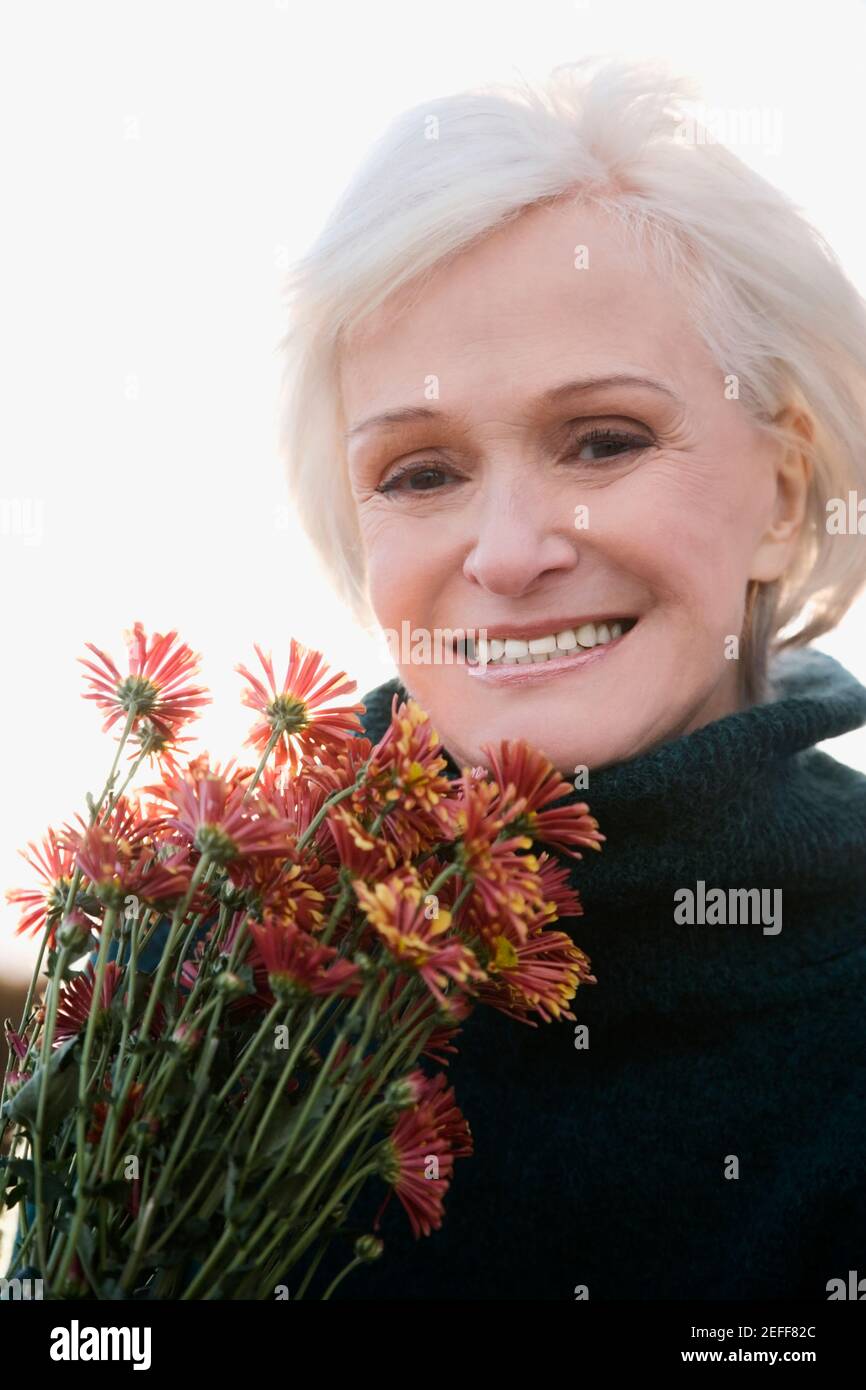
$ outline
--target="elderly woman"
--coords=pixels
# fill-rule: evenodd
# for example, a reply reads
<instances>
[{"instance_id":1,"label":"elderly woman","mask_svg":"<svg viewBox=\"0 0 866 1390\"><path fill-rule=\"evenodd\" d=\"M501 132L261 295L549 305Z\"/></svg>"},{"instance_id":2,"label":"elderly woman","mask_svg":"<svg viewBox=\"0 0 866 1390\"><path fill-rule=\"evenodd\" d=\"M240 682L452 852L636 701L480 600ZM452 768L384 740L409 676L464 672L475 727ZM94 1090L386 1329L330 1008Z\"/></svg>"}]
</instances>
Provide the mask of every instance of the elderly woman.
<instances>
[{"instance_id":1,"label":"elderly woman","mask_svg":"<svg viewBox=\"0 0 866 1390\"><path fill-rule=\"evenodd\" d=\"M585 915L570 925L599 982L578 992L574 1024L529 1028L490 1010L475 1011L448 1072L474 1135L475 1157L458 1165L441 1230L416 1244L391 1209L381 1224L387 1253L339 1296L482 1299L830 1298L866 1263L866 780L814 747L866 720L866 689L807 643L836 625L860 587L866 564L857 508L864 486L866 320L862 303L825 245L788 200L684 117L682 85L644 66L588 63L557 70L545 85L469 92L410 110L383 139L292 278L284 445L294 496L304 524L361 618L412 638L397 650L399 675L366 696L368 735L384 731L394 694L411 694L431 714L455 774L500 739L525 739L544 751L598 818L607 843L574 869Z\"/></svg>"}]
</instances>

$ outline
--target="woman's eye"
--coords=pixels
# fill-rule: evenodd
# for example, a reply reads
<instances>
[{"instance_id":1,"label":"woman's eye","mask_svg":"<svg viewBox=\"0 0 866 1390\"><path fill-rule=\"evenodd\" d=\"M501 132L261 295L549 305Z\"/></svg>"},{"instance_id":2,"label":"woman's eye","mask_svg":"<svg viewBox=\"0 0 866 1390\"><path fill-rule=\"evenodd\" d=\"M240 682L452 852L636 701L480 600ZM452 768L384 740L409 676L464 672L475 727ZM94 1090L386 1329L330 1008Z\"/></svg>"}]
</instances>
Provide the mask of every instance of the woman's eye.
<instances>
[{"instance_id":1,"label":"woman's eye","mask_svg":"<svg viewBox=\"0 0 866 1390\"><path fill-rule=\"evenodd\" d=\"M578 442L574 457L581 461L603 461L629 451L650 447L650 441L640 436L618 433L605 430L590 431ZM599 450L597 454L585 454L584 450Z\"/></svg>"},{"instance_id":2,"label":"woman's eye","mask_svg":"<svg viewBox=\"0 0 866 1390\"><path fill-rule=\"evenodd\" d=\"M402 468L381 482L374 490L380 494L399 493L427 493L440 490L448 484L459 480L459 476L446 466L433 462L420 461ZM651 447L652 441L641 436L599 428L589 431L576 440L569 458L587 462L603 462L629 452Z\"/></svg>"},{"instance_id":3,"label":"woman's eye","mask_svg":"<svg viewBox=\"0 0 866 1390\"><path fill-rule=\"evenodd\" d=\"M442 467L429 464L411 466L395 474L378 485L376 491L383 493L398 491L426 492L439 489L452 475Z\"/></svg>"}]
</instances>

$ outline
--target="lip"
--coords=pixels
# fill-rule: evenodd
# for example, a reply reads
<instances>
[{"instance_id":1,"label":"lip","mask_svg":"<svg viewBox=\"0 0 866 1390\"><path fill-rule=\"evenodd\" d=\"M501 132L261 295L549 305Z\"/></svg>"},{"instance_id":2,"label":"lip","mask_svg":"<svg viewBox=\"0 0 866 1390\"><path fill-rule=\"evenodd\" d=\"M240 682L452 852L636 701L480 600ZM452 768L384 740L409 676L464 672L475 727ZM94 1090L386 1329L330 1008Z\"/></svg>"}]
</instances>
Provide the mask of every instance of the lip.
<instances>
[{"instance_id":1,"label":"lip","mask_svg":"<svg viewBox=\"0 0 866 1390\"><path fill-rule=\"evenodd\" d=\"M526 664L511 664L503 665L499 663L467 664L464 668L468 676L496 685L506 685L513 682L538 683L567 673L581 671L605 658L622 644L634 629L609 642L587 649L578 656L568 653L545 662ZM511 630L508 635L519 635Z\"/></svg>"}]
</instances>

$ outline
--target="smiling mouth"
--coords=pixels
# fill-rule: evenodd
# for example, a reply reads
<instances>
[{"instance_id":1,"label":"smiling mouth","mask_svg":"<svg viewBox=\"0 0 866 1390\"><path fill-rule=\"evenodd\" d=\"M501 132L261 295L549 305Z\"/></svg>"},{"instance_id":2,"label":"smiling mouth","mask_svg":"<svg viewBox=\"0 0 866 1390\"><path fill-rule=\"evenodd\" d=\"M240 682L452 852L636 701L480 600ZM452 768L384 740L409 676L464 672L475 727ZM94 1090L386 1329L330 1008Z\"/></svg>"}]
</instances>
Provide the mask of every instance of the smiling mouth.
<instances>
[{"instance_id":1,"label":"smiling mouth","mask_svg":"<svg viewBox=\"0 0 866 1390\"><path fill-rule=\"evenodd\" d=\"M504 630L501 635L455 640L455 650L468 663L473 674L510 668L542 667L548 665L564 668L592 652L602 655L600 650L620 641L638 623L635 617L621 617L583 623L528 637L508 636Z\"/></svg>"}]
</instances>

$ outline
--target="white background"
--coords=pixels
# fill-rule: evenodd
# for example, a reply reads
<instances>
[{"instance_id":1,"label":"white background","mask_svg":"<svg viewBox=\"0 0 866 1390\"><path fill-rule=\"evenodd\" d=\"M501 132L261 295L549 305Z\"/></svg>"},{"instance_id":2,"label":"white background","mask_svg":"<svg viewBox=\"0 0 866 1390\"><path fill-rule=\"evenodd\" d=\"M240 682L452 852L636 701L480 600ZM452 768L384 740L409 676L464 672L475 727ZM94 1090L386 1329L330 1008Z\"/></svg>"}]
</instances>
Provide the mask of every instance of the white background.
<instances>
[{"instance_id":1,"label":"white background","mask_svg":"<svg viewBox=\"0 0 866 1390\"><path fill-rule=\"evenodd\" d=\"M122 631L140 618L149 631L176 629L204 658L204 678L217 700L194 730L217 758L236 752L249 724L233 663L255 661L251 643L259 640L284 665L291 634L321 649L366 690L392 674L332 595L288 514L275 441L281 272L312 238L348 176L386 120L405 107L481 80L543 74L555 64L598 52L661 56L700 78L708 105L781 111L783 138L779 152L739 145L736 152L793 195L826 235L862 293L866 285L862 197L866 15L855 1L646 4L437 0L436 4L170 0L24 4L5 3L0 41L3 217L0 450L3 500L41 510L41 537L29 537L7 522L0 537L4 623L0 887L32 882L15 849L82 809L84 791L98 791L114 751L95 707L82 701L80 656L88 640L123 658ZM824 646L866 682L864 602ZM0 971L25 971L36 944L13 936L18 912L0 905ZM835 741L833 754L866 771L866 732Z\"/></svg>"}]
</instances>

